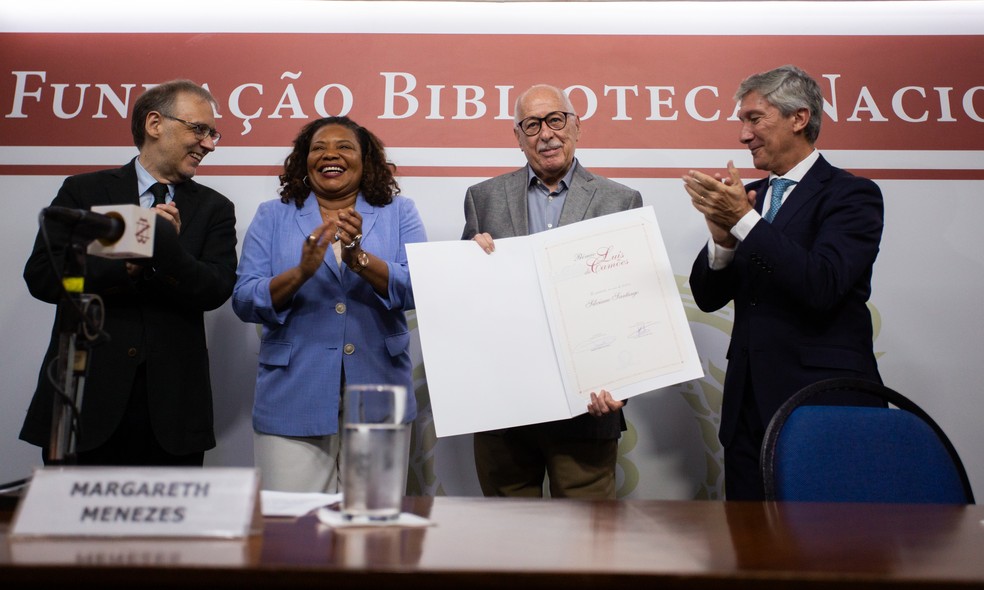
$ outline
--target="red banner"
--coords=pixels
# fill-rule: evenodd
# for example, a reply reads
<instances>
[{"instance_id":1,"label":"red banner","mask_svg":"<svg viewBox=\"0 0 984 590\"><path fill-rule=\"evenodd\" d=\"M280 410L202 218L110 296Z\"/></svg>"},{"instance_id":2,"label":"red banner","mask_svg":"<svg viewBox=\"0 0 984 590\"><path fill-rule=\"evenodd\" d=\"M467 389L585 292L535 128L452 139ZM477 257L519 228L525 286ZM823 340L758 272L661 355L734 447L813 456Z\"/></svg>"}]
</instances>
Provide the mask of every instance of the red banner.
<instances>
[{"instance_id":1,"label":"red banner","mask_svg":"<svg viewBox=\"0 0 984 590\"><path fill-rule=\"evenodd\" d=\"M581 148L724 149L738 148L733 93L743 76L787 63L799 65L820 81L827 102L819 146L825 149L884 150L982 150L984 141L984 36L700 36L349 34L298 34L0 33L2 73L0 77L0 133L6 146L129 146L127 120L134 101L147 85L183 76L208 86L220 103L218 124L225 146L287 146L304 121L330 114L346 114L375 131L390 147L515 147L515 140L507 130L517 92L536 82L565 86L584 120Z\"/></svg>"}]
</instances>

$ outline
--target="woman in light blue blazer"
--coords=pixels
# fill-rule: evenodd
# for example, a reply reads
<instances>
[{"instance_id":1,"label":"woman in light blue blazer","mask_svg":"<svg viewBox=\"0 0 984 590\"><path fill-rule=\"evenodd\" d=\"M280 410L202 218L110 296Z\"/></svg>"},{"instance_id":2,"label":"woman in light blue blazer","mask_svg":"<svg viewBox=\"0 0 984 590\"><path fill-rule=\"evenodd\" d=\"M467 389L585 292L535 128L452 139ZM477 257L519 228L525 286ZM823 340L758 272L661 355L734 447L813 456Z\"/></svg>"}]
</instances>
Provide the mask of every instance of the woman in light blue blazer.
<instances>
[{"instance_id":1,"label":"woman in light blue blazer","mask_svg":"<svg viewBox=\"0 0 984 590\"><path fill-rule=\"evenodd\" d=\"M410 338L404 311L414 307L405 244L426 241L425 230L413 201L401 196L379 138L346 117L329 117L310 122L299 132L280 178L280 199L261 203L244 239L233 297L234 312L244 321L263 325L253 412L254 454L265 489L302 492L335 492L338 488L340 397L344 384L385 383L403 385L407 390L407 421L416 415L408 347Z\"/></svg>"}]
</instances>

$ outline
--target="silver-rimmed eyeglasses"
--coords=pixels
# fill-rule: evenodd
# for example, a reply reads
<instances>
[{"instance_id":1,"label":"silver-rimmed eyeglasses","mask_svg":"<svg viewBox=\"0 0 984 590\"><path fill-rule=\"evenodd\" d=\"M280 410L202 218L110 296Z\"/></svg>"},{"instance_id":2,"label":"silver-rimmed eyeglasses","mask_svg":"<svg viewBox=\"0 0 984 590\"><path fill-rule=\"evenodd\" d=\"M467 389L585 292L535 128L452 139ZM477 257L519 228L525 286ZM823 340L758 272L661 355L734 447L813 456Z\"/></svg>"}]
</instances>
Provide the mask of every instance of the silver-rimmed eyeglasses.
<instances>
[{"instance_id":1,"label":"silver-rimmed eyeglasses","mask_svg":"<svg viewBox=\"0 0 984 590\"><path fill-rule=\"evenodd\" d=\"M543 117L537 117L533 116L525 118L520 121L518 125L525 135L532 137L540 133L543 122L552 130L558 131L562 130L566 125L568 116L574 116L574 113L559 111L555 111L549 113Z\"/></svg>"},{"instance_id":2,"label":"silver-rimmed eyeglasses","mask_svg":"<svg viewBox=\"0 0 984 590\"><path fill-rule=\"evenodd\" d=\"M179 122L183 124L193 131L198 141L202 141L207 137L211 137L213 144L218 144L221 138L221 133L214 128L202 123L195 123L187 121L183 119L162 113L165 118L171 119Z\"/></svg>"}]
</instances>

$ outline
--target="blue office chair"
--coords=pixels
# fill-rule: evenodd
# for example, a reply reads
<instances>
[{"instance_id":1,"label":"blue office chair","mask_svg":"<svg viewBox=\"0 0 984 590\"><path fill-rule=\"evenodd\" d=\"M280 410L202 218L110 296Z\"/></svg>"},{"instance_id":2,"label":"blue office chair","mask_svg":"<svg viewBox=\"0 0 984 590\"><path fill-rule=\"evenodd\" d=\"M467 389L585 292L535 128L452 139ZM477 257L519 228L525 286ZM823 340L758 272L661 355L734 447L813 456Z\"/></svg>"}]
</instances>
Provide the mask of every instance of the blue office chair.
<instances>
[{"instance_id":1,"label":"blue office chair","mask_svg":"<svg viewBox=\"0 0 984 590\"><path fill-rule=\"evenodd\" d=\"M890 388L874 382L850 378L835 378L821 381L803 388L782 405L767 427L761 455L761 466L767 500L792 501L917 503L974 504L974 497L964 466L948 438L938 425L915 403ZM825 393L861 392L883 400L896 408L816 405Z\"/></svg>"}]
</instances>

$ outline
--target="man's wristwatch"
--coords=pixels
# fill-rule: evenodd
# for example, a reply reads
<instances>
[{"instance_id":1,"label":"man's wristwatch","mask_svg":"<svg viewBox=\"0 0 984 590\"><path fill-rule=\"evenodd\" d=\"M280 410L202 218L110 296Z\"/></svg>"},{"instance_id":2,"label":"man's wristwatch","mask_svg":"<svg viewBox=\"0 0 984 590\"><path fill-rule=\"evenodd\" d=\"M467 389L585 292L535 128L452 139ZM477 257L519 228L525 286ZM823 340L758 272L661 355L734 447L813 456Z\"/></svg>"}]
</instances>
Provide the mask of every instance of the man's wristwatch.
<instances>
[{"instance_id":1,"label":"man's wristwatch","mask_svg":"<svg viewBox=\"0 0 984 590\"><path fill-rule=\"evenodd\" d=\"M355 261L351 266L350 264L350 269L357 273L361 273L369 264L369 256L367 252L361 249L355 256Z\"/></svg>"}]
</instances>

